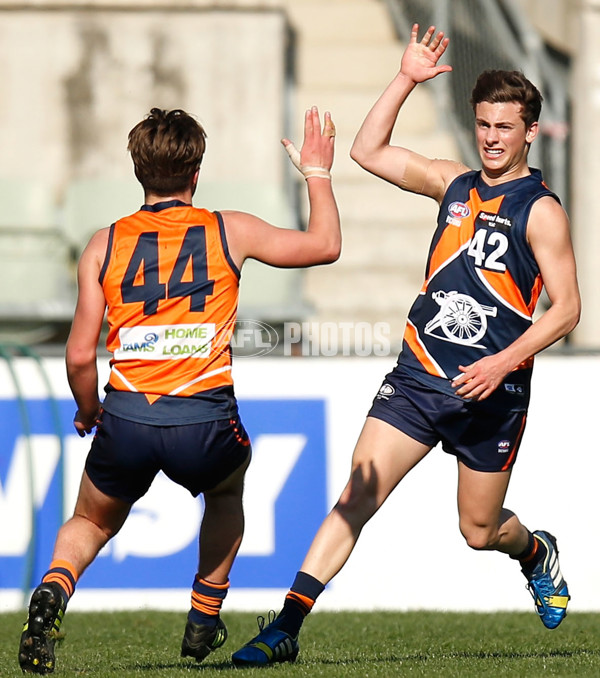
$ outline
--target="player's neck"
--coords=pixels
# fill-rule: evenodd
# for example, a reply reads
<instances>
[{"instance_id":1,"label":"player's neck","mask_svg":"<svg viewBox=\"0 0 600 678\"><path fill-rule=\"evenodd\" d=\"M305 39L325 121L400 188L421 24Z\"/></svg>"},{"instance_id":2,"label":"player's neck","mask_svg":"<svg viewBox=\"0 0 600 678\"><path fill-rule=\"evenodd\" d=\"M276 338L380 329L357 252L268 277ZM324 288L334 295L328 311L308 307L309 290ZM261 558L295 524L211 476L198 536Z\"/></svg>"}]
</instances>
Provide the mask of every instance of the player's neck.
<instances>
[{"instance_id":1,"label":"player's neck","mask_svg":"<svg viewBox=\"0 0 600 678\"><path fill-rule=\"evenodd\" d=\"M485 183L492 186L509 182L518 179L531 175L531 171L528 165L524 164L507 171L497 173L491 172L487 168L482 168L482 178Z\"/></svg>"},{"instance_id":2,"label":"player's neck","mask_svg":"<svg viewBox=\"0 0 600 678\"><path fill-rule=\"evenodd\" d=\"M177 200L183 202L187 204L192 204L192 190L187 190L180 193L173 193L172 195L164 196L159 196L155 194L151 193L145 193L145 204L149 205L153 205L159 203L172 201Z\"/></svg>"}]
</instances>

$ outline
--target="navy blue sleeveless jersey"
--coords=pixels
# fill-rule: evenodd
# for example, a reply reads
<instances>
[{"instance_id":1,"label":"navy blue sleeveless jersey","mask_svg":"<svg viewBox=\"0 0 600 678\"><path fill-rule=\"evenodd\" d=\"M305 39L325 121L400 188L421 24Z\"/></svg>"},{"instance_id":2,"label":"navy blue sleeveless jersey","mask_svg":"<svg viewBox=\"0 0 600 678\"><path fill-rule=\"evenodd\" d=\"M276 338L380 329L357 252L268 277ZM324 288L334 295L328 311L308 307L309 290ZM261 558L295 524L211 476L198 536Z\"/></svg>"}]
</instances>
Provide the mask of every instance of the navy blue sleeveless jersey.
<instances>
[{"instance_id":1,"label":"navy blue sleeveless jersey","mask_svg":"<svg viewBox=\"0 0 600 678\"><path fill-rule=\"evenodd\" d=\"M484 183L480 171L471 171L457 177L448 188L440 208L438 223L428 255L425 281L409 314L397 367L409 370L414 377L440 391L455 395L449 382L459 374L458 365L467 366L486 355L495 354L508 346L529 328L542 285L540 272L526 237L527 224L532 204L543 196L558 197L546 187L539 170L532 170L529 176L493 186ZM509 375L502 388L509 395L516 394L526 407L529 395L529 384L533 362L532 357Z\"/></svg>"}]
</instances>

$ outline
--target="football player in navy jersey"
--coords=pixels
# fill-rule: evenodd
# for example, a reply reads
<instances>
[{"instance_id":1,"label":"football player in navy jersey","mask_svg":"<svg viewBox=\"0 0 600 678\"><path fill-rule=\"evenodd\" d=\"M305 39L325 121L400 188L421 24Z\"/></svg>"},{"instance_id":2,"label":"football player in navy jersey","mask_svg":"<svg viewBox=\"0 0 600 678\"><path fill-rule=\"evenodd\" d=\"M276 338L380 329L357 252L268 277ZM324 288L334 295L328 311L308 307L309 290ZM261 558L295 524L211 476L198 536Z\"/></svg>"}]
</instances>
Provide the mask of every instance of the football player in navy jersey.
<instances>
[{"instance_id":1,"label":"football player in navy jersey","mask_svg":"<svg viewBox=\"0 0 600 678\"><path fill-rule=\"evenodd\" d=\"M503 503L526 423L533 356L569 333L577 325L581 308L568 218L557 197L546 186L539 171L528 167L528 151L537 134L542 98L535 86L518 71L486 71L479 76L472 93L476 140L482 168L475 172L460 162L427 158L389 142L403 103L417 85L453 69L440 63L449 39L431 26L420 40L415 23L399 71L368 114L355 139L350 156L366 170L403 189L434 199L441 206L428 257L425 281L409 313L400 357L375 397L353 455L350 478L339 499L320 527L277 617L232 657L236 665L263 665L297 658L300 626L320 593L347 561L364 526L408 472L438 443L457 459L460 530L470 548L503 552L519 563L543 625L556 629L566 614L569 592L559 567L556 538L546 530L529 531ZM543 285L551 305L534 323L532 316Z\"/></svg>"}]
</instances>

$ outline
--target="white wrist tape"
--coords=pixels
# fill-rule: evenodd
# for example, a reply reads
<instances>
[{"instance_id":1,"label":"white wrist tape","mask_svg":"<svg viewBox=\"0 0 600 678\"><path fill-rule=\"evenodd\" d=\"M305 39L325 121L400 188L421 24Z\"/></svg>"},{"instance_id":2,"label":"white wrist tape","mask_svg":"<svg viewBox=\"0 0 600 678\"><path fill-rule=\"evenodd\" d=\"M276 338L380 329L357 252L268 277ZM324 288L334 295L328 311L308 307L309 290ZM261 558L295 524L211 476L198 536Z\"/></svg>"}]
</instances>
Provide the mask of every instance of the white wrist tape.
<instances>
[{"instance_id":1,"label":"white wrist tape","mask_svg":"<svg viewBox=\"0 0 600 678\"><path fill-rule=\"evenodd\" d=\"M324 167L301 165L301 159L300 152L291 142L284 147L289 156L291 161L298 170L304 175L305 179L312 177L318 177L327 179L331 179L331 175L328 169Z\"/></svg>"},{"instance_id":2,"label":"white wrist tape","mask_svg":"<svg viewBox=\"0 0 600 678\"><path fill-rule=\"evenodd\" d=\"M305 166L301 166L301 170L306 180L310 177L318 177L327 179L331 180L331 176L330 172L327 168L314 166Z\"/></svg>"}]
</instances>

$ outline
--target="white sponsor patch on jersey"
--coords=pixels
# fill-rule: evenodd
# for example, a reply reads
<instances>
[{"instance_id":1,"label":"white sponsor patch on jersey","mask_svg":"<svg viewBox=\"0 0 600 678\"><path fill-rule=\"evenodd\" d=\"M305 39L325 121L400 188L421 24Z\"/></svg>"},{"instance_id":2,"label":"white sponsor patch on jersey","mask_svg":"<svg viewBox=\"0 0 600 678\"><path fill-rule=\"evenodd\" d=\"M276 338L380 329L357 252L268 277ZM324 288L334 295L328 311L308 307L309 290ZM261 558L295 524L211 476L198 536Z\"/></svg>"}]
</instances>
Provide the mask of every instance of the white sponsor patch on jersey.
<instances>
[{"instance_id":1,"label":"white sponsor patch on jersey","mask_svg":"<svg viewBox=\"0 0 600 678\"><path fill-rule=\"evenodd\" d=\"M205 358L209 356L215 334L215 323L206 323L202 324L184 324L153 326L124 327L119 330L119 337L120 345L113 354L116 360L142 359L147 360L172 360L190 357L197 358Z\"/></svg>"}]
</instances>

